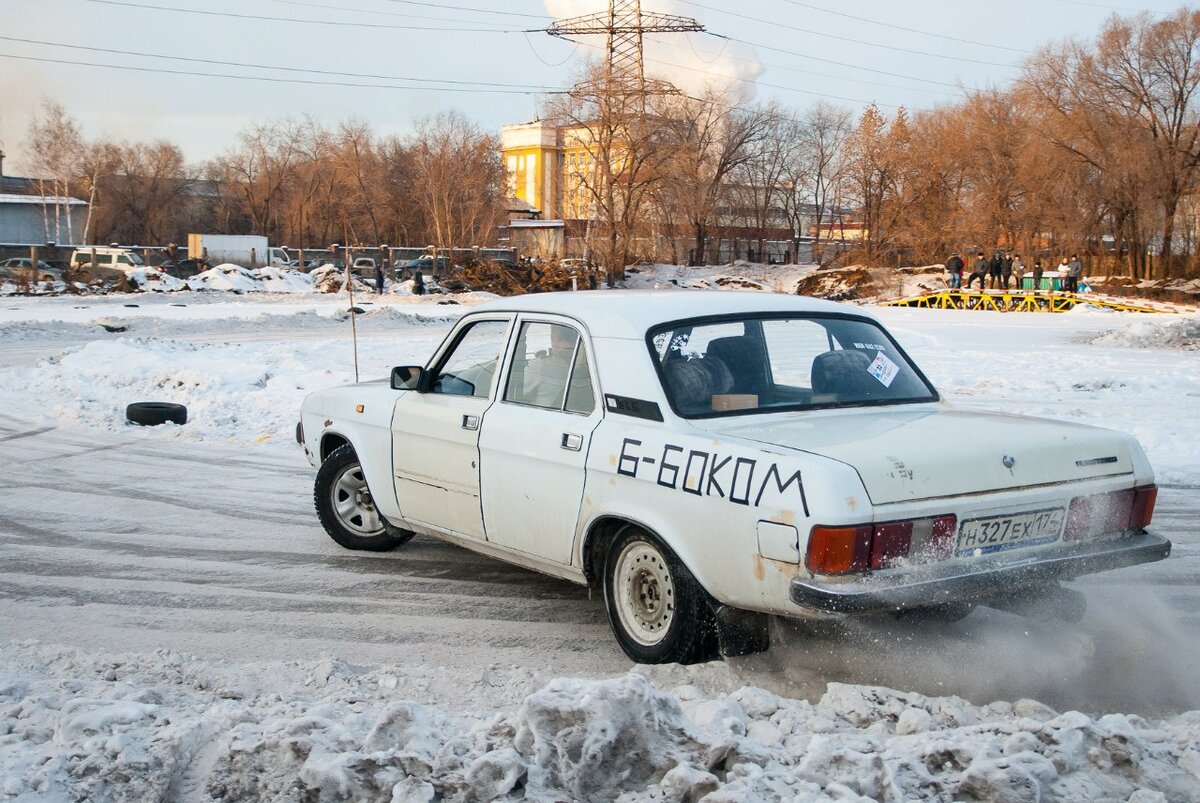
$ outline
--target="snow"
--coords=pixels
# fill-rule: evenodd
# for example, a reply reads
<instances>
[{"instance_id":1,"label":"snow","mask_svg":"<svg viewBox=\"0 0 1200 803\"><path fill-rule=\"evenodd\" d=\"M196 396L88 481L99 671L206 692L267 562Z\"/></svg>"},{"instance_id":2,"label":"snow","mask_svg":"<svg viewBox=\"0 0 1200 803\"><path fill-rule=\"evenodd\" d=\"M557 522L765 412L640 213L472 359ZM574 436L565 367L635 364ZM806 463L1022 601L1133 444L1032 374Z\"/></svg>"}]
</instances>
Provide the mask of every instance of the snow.
<instances>
[{"instance_id":1,"label":"snow","mask_svg":"<svg viewBox=\"0 0 1200 803\"><path fill-rule=\"evenodd\" d=\"M1122 800L1200 800L1200 712L1153 721L1135 715L1059 712L1031 699L975 705L957 697L930 697L878 687L832 683L814 704L748 686L714 696L689 683L665 689L637 670L606 679L555 678L523 697L519 704L500 711L441 707L411 699L416 689L385 669L330 659L299 663L267 663L238 667L165 651L148 655L90 654L20 642L11 646L0 663L0 710L6 724L0 747L4 795L18 799L91 800L216 799L294 800L302 789L309 800L490 800L513 795L535 800L767 800Z\"/></svg>"},{"instance_id":2,"label":"snow","mask_svg":"<svg viewBox=\"0 0 1200 803\"><path fill-rule=\"evenodd\" d=\"M305 604L320 610L328 598L362 597L369 635L354 642L339 619L326 633L276 605L303 592L262 585L246 564L232 562L233 585L210 585L219 565L186 549L186 532L213 527L204 549L234 555L277 549L276 542L237 531L246 514L236 504L210 517L226 493L213 472L255 476L269 461L312 481L292 434L300 399L309 391L355 379L347 296L312 293L289 271L222 268L195 289L132 296L7 298L0 310L0 417L29 433L51 425L101 455L135 465L153 450L189 449L211 473L177 476L142 499L136 475L118 478L106 499L65 493L35 520L23 515L17 494L51 494L53 484L0 493L0 533L11 556L0 591L7 623L0 658L0 800L610 800L1200 800L1200 697L1194 684L1195 626L1132 585L1133 605L1100 605L1087 631L1043 630L1007 613L940 634L855 628L833 638L781 632L782 648L761 659L697 667L629 667L607 636L579 656L531 647L504 652L499 664L482 657L499 647L466 643L455 620L423 615L416 628L450 628L436 640L398 631L363 588L387 586L397 575L332 575L321 560L388 571L406 559L342 554L292 519L307 501L275 498L270 483L240 503L268 500L282 537L303 550L268 568L271 576L314 589ZM1200 485L1198 317L1087 312L1049 315L877 308L876 312L951 403L1112 426L1138 435L1167 492L1193 495ZM383 378L392 365L424 360L456 318L486 296L416 297L402 293L356 296L359 375ZM656 266L634 282L789 289L811 269L721 268L688 274ZM124 424L123 405L142 398L188 404L189 424L135 429ZM201 592L230 606L203 609L215 626L181 633L166 601ZM508 621L482 604L475 615L500 643L544 629L536 609L525 622ZM1191 593L1199 548L1179 543L1164 593ZM1031 699L1048 693L1066 700L1107 683L1130 694L1076 710ZM187 502L195 521L158 518L143 531L122 507L158 511L171 497ZM494 562L444 547L467 579ZM92 534L70 545L34 535L37 525ZM163 600L119 617L116 606L141 593ZM442 604L420 584L400 605ZM80 549L95 575L76 576L68 557ZM152 586L132 568L141 561L166 576ZM104 593L89 603L59 605L82 588ZM825 653L841 640L855 641L854 659ZM1099 580L1088 592L1101 600L1123 587ZM840 660L855 667L853 683L833 681ZM23 466L67 466L49 452ZM44 553L46 568L26 577L20 572ZM581 630L603 631L593 606ZM919 692L891 688L892 679L925 687ZM142 559L149 543L175 549ZM19 462L27 455L12 447L0 454ZM100 551L114 537L116 555Z\"/></svg>"}]
</instances>

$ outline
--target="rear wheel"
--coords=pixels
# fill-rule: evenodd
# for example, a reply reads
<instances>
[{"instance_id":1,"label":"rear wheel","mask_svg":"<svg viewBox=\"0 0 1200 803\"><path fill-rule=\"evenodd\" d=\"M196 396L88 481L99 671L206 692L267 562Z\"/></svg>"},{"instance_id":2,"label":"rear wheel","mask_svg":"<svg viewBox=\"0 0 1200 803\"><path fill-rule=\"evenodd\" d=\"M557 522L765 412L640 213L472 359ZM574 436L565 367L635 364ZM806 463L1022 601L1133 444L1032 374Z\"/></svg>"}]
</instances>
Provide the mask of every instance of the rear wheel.
<instances>
[{"instance_id":1,"label":"rear wheel","mask_svg":"<svg viewBox=\"0 0 1200 803\"><path fill-rule=\"evenodd\" d=\"M385 551L393 549L411 539L415 533L392 526L379 513L367 484L364 472L353 448L347 444L335 449L318 469L314 490L314 500L319 519L327 532L334 541L347 549L373 551Z\"/></svg>"},{"instance_id":2,"label":"rear wheel","mask_svg":"<svg viewBox=\"0 0 1200 803\"><path fill-rule=\"evenodd\" d=\"M607 552L604 571L605 602L610 623L619 644L628 656L639 663L695 663L717 658L714 621L706 594L683 563L654 537L637 528L629 527L617 535Z\"/></svg>"}]
</instances>

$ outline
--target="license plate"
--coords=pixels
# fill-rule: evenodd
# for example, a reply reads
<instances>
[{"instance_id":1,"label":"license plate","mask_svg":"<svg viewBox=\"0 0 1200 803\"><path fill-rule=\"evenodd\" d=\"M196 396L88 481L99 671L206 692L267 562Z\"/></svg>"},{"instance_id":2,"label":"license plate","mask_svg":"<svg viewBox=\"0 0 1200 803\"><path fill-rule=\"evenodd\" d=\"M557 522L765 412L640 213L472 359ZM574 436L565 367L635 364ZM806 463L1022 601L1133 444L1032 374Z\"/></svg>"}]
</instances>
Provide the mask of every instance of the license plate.
<instances>
[{"instance_id":1,"label":"license plate","mask_svg":"<svg viewBox=\"0 0 1200 803\"><path fill-rule=\"evenodd\" d=\"M960 526L956 554L961 555L994 553L1008 549L1052 542L1058 538L1063 528L1065 513L1063 507L1015 514L967 520Z\"/></svg>"}]
</instances>

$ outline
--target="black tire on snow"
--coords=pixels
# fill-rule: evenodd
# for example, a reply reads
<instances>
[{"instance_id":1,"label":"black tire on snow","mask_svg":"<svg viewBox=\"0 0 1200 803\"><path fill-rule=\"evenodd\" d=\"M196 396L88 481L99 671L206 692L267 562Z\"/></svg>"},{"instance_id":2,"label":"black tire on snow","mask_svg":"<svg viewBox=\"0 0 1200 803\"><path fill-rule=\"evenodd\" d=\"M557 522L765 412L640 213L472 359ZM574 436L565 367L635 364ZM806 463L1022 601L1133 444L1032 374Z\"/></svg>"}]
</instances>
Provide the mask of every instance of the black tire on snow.
<instances>
[{"instance_id":1,"label":"black tire on snow","mask_svg":"<svg viewBox=\"0 0 1200 803\"><path fill-rule=\"evenodd\" d=\"M357 455L351 445L347 444L334 450L319 467L314 486L314 502L318 517L325 530L335 542L347 549L370 551L389 551L412 539L415 533L395 527L375 511ZM361 485L361 491L366 492L357 503L347 486ZM339 502L344 507L353 508L346 512L339 512ZM378 519L377 527L371 525L371 515Z\"/></svg>"},{"instance_id":2,"label":"black tire on snow","mask_svg":"<svg viewBox=\"0 0 1200 803\"><path fill-rule=\"evenodd\" d=\"M182 425L187 423L187 407L181 404L165 402L138 402L127 405L126 412L126 417L129 422L140 425L153 426L171 422Z\"/></svg>"},{"instance_id":3,"label":"black tire on snow","mask_svg":"<svg viewBox=\"0 0 1200 803\"><path fill-rule=\"evenodd\" d=\"M603 575L605 605L610 625L621 648L635 662L648 664L673 663L688 664L704 662L719 657L715 622L707 594L679 558L655 537L636 527L630 526L619 532L609 547L605 559ZM661 636L655 636L652 630L641 630L639 640L632 632L636 625L627 624L619 610L623 600L638 595L638 587L649 593L649 620L654 618L653 610L670 610L668 621L662 623ZM632 575L627 570L623 579L616 577L623 555L629 549L631 556L624 561L626 570L644 560L647 568L641 581L633 577L643 570L634 568ZM616 587L623 582L629 584L623 593ZM637 617L627 609L624 618Z\"/></svg>"}]
</instances>

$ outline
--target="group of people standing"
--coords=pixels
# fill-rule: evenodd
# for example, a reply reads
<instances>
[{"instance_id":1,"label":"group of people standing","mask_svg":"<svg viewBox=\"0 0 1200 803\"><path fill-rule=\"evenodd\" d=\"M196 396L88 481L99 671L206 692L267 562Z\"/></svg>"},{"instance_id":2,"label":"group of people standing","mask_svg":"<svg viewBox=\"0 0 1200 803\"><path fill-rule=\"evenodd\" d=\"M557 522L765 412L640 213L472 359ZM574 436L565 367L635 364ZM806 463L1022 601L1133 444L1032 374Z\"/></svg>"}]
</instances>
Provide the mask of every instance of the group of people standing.
<instances>
[{"instance_id":1,"label":"group of people standing","mask_svg":"<svg viewBox=\"0 0 1200 803\"><path fill-rule=\"evenodd\" d=\"M1020 254L996 251L990 259L980 250L972 265L972 270L967 279L966 290L978 279L980 291L988 289L989 278L993 290L1002 289L1008 291L1015 276L1015 289L1020 289L1027 267ZM1078 291L1083 269L1082 263L1077 255L1072 254L1069 259L1065 255L1057 267L1064 278L1063 290L1074 293ZM949 278L949 287L953 290L961 289L965 265L961 256L956 252L951 254L945 265ZM1044 269L1039 258L1032 263L1032 284L1035 291L1040 290Z\"/></svg>"}]
</instances>

